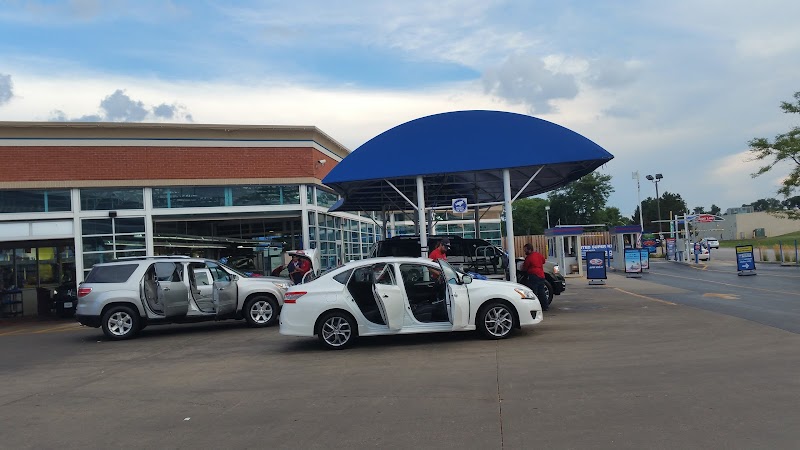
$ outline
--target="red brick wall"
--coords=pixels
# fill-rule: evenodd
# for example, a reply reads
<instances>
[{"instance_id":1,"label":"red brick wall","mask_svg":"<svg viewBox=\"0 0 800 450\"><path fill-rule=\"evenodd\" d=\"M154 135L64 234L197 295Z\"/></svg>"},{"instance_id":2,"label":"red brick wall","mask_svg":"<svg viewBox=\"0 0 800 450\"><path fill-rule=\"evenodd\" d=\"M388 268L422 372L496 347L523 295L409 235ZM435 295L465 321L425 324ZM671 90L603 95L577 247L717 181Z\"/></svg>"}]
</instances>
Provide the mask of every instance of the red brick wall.
<instances>
[{"instance_id":1,"label":"red brick wall","mask_svg":"<svg viewBox=\"0 0 800 450\"><path fill-rule=\"evenodd\" d=\"M322 179L337 164L334 159L313 148L171 147L0 147L0 181L9 182L38 181L93 180L191 179L311 177ZM323 165L317 162L323 159L328 161Z\"/></svg>"}]
</instances>

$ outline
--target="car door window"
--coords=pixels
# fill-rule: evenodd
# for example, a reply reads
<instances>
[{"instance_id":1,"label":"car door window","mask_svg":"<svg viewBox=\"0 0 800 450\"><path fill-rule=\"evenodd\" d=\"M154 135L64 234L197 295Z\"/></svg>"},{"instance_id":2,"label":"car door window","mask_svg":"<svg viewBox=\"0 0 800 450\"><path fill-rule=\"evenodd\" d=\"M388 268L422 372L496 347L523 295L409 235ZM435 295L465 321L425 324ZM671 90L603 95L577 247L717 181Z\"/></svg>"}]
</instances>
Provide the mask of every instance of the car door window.
<instances>
[{"instance_id":1,"label":"car door window","mask_svg":"<svg viewBox=\"0 0 800 450\"><path fill-rule=\"evenodd\" d=\"M373 273L375 273L375 284L388 285L396 285L395 278L393 272L393 266L390 264L381 264L373 266Z\"/></svg>"},{"instance_id":2,"label":"car door window","mask_svg":"<svg viewBox=\"0 0 800 450\"><path fill-rule=\"evenodd\" d=\"M231 281L230 275L218 265L212 263L208 263L207 266L215 282L216 281Z\"/></svg>"},{"instance_id":3,"label":"car door window","mask_svg":"<svg viewBox=\"0 0 800 450\"><path fill-rule=\"evenodd\" d=\"M206 286L211 285L212 282L209 278L208 272L204 269L194 269L193 273L195 277L196 283L199 286Z\"/></svg>"},{"instance_id":4,"label":"car door window","mask_svg":"<svg viewBox=\"0 0 800 450\"><path fill-rule=\"evenodd\" d=\"M182 281L182 274L181 265L171 262L157 262L155 265L155 269L156 279L161 282L178 282Z\"/></svg>"},{"instance_id":5,"label":"car door window","mask_svg":"<svg viewBox=\"0 0 800 450\"><path fill-rule=\"evenodd\" d=\"M459 280L457 272L447 263L443 261L439 261L442 268L445 279L448 284L458 284Z\"/></svg>"}]
</instances>

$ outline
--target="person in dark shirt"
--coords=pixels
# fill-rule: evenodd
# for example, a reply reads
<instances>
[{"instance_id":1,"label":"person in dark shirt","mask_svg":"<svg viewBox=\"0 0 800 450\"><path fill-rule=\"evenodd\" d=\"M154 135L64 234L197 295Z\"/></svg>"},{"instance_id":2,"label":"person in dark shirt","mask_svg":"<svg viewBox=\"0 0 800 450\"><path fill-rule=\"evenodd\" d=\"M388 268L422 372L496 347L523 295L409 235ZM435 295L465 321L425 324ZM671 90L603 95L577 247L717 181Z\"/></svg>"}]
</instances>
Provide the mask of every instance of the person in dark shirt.
<instances>
[{"instance_id":1,"label":"person in dark shirt","mask_svg":"<svg viewBox=\"0 0 800 450\"><path fill-rule=\"evenodd\" d=\"M544 271L545 258L541 253L534 251L533 246L529 243L524 245L524 250L526 257L522 266L522 272L527 275L525 284L533 290L540 302L543 311L549 310L549 302L544 287L545 278Z\"/></svg>"}]
</instances>

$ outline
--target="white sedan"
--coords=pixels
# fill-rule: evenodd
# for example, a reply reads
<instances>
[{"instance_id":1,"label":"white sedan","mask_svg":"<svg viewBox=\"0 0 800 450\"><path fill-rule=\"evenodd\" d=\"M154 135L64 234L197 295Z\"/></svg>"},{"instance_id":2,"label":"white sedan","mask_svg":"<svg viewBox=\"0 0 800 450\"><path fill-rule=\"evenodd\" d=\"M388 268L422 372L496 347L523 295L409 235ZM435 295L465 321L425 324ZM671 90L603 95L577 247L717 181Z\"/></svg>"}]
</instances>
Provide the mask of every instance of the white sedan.
<instances>
[{"instance_id":1,"label":"white sedan","mask_svg":"<svg viewBox=\"0 0 800 450\"><path fill-rule=\"evenodd\" d=\"M478 280L457 271L445 262L421 258L399 257L384 257L357 261L333 270L311 282L293 287L285 294L283 307L280 316L280 333L284 335L309 337L318 336L323 345L334 350L348 347L357 337L364 336L478 330L487 339L501 339L509 336L513 329L540 323L543 317L540 303L533 292L523 285L502 281Z\"/></svg>"}]
</instances>

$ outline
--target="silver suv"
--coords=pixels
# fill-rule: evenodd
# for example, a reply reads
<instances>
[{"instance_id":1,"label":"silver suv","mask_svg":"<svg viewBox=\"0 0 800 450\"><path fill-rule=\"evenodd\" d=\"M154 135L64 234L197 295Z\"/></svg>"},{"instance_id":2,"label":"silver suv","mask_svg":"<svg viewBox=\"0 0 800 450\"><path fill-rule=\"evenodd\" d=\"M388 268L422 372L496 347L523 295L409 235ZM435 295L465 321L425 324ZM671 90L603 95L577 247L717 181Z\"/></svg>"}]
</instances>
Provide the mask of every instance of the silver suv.
<instances>
[{"instance_id":1,"label":"silver suv","mask_svg":"<svg viewBox=\"0 0 800 450\"><path fill-rule=\"evenodd\" d=\"M277 322L287 285L279 279L248 277L216 261L197 258L174 256L170 257L148 257L127 259L94 265L84 282L78 286L77 320L84 325L101 328L109 339L118 340L132 337L149 324L182 323L228 319L245 319L249 325L256 327L268 326Z\"/></svg>"}]
</instances>

